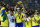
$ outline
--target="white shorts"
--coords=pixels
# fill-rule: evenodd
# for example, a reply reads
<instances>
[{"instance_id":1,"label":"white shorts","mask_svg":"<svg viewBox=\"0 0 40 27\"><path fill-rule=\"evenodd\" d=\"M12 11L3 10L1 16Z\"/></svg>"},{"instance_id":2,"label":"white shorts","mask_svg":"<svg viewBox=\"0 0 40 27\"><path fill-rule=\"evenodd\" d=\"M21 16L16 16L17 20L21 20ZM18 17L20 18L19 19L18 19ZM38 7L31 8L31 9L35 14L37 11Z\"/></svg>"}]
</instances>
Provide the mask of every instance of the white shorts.
<instances>
[{"instance_id":1,"label":"white shorts","mask_svg":"<svg viewBox=\"0 0 40 27\"><path fill-rule=\"evenodd\" d=\"M15 27L15 21L14 23L10 22L9 25L9 27Z\"/></svg>"}]
</instances>

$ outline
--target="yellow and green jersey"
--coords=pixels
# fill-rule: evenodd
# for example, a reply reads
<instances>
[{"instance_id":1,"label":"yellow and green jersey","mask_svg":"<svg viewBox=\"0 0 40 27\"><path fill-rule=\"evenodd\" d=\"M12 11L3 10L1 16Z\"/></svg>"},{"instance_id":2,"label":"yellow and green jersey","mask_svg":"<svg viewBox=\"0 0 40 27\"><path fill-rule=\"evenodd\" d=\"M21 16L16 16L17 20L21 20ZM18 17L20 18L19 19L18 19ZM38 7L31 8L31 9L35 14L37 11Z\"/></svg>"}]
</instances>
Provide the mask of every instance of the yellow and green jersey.
<instances>
[{"instance_id":1,"label":"yellow and green jersey","mask_svg":"<svg viewBox=\"0 0 40 27\"><path fill-rule=\"evenodd\" d=\"M32 26L36 26L35 18L34 17L30 18L32 19L32 24L31 22Z\"/></svg>"},{"instance_id":2,"label":"yellow and green jersey","mask_svg":"<svg viewBox=\"0 0 40 27\"><path fill-rule=\"evenodd\" d=\"M26 27L31 27L31 17L30 20L28 16L29 21L28 22L26 21L25 23Z\"/></svg>"},{"instance_id":3,"label":"yellow and green jersey","mask_svg":"<svg viewBox=\"0 0 40 27\"><path fill-rule=\"evenodd\" d=\"M40 25L36 22L38 21L38 17L34 18L36 17L31 17L33 18L29 17L30 18L32 19L32 24L31 22L32 26L35 26Z\"/></svg>"},{"instance_id":4,"label":"yellow and green jersey","mask_svg":"<svg viewBox=\"0 0 40 27\"><path fill-rule=\"evenodd\" d=\"M38 15L34 15L34 17L36 20L40 20L39 19Z\"/></svg>"},{"instance_id":5,"label":"yellow and green jersey","mask_svg":"<svg viewBox=\"0 0 40 27\"><path fill-rule=\"evenodd\" d=\"M23 21L24 19L24 14L22 12L20 16L20 13L19 16L17 12L15 15L16 19L16 23L19 23Z\"/></svg>"},{"instance_id":6,"label":"yellow and green jersey","mask_svg":"<svg viewBox=\"0 0 40 27\"><path fill-rule=\"evenodd\" d=\"M8 26L8 20L5 8L6 7L2 7L1 10L1 26Z\"/></svg>"},{"instance_id":7,"label":"yellow and green jersey","mask_svg":"<svg viewBox=\"0 0 40 27\"><path fill-rule=\"evenodd\" d=\"M0 22L1 20L1 14L0 16Z\"/></svg>"},{"instance_id":8,"label":"yellow and green jersey","mask_svg":"<svg viewBox=\"0 0 40 27\"><path fill-rule=\"evenodd\" d=\"M34 15L34 17L36 20L37 22L39 19L38 15ZM36 21L36 25L40 25L37 23Z\"/></svg>"}]
</instances>

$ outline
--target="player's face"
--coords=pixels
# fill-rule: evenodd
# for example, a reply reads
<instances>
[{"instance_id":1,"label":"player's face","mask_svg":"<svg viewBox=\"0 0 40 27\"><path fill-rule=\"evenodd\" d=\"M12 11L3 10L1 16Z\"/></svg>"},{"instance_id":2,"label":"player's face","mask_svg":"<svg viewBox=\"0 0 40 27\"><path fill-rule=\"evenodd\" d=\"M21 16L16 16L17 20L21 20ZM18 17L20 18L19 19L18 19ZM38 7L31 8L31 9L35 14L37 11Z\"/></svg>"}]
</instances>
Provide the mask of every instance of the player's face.
<instances>
[{"instance_id":1,"label":"player's face","mask_svg":"<svg viewBox=\"0 0 40 27\"><path fill-rule=\"evenodd\" d=\"M7 4L7 7L9 7L9 4Z\"/></svg>"},{"instance_id":2,"label":"player's face","mask_svg":"<svg viewBox=\"0 0 40 27\"><path fill-rule=\"evenodd\" d=\"M13 15L13 12L11 10L10 14Z\"/></svg>"},{"instance_id":3,"label":"player's face","mask_svg":"<svg viewBox=\"0 0 40 27\"><path fill-rule=\"evenodd\" d=\"M35 14L39 13L37 12L33 13Z\"/></svg>"},{"instance_id":4,"label":"player's face","mask_svg":"<svg viewBox=\"0 0 40 27\"><path fill-rule=\"evenodd\" d=\"M10 10L8 12L10 15Z\"/></svg>"},{"instance_id":5,"label":"player's face","mask_svg":"<svg viewBox=\"0 0 40 27\"><path fill-rule=\"evenodd\" d=\"M21 10L18 10L18 12L21 12Z\"/></svg>"}]
</instances>

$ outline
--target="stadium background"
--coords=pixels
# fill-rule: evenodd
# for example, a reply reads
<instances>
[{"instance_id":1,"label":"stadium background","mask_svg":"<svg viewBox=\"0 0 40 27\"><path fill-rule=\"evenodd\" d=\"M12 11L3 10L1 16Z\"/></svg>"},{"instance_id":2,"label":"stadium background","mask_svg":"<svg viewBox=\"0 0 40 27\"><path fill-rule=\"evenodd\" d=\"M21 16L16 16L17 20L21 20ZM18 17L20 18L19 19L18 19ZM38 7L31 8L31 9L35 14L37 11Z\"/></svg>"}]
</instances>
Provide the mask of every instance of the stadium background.
<instances>
[{"instance_id":1,"label":"stadium background","mask_svg":"<svg viewBox=\"0 0 40 27\"><path fill-rule=\"evenodd\" d=\"M25 8L30 9L40 9L40 0L0 0L0 3L3 2L10 4L10 6L15 5L16 5L16 2L21 1L23 2Z\"/></svg>"}]
</instances>

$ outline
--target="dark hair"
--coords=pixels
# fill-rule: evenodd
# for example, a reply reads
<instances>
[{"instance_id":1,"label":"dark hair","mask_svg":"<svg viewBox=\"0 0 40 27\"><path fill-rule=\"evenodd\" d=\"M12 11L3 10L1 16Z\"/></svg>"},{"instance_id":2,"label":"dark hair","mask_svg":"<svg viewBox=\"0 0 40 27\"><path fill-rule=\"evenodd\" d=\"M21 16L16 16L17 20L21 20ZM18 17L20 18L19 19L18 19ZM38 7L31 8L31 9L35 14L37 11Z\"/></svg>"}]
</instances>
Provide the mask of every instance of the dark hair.
<instances>
[{"instance_id":1,"label":"dark hair","mask_svg":"<svg viewBox=\"0 0 40 27\"><path fill-rule=\"evenodd\" d=\"M22 7L19 8L22 9Z\"/></svg>"},{"instance_id":2,"label":"dark hair","mask_svg":"<svg viewBox=\"0 0 40 27\"><path fill-rule=\"evenodd\" d=\"M11 10L13 9L9 10L13 12L14 10L15 9Z\"/></svg>"},{"instance_id":3,"label":"dark hair","mask_svg":"<svg viewBox=\"0 0 40 27\"><path fill-rule=\"evenodd\" d=\"M6 8L6 12L10 11L8 10L10 9Z\"/></svg>"},{"instance_id":4,"label":"dark hair","mask_svg":"<svg viewBox=\"0 0 40 27\"><path fill-rule=\"evenodd\" d=\"M34 10L33 12L29 12L29 16L33 15L34 14Z\"/></svg>"},{"instance_id":5,"label":"dark hair","mask_svg":"<svg viewBox=\"0 0 40 27\"><path fill-rule=\"evenodd\" d=\"M28 15L30 14L26 13L24 14Z\"/></svg>"}]
</instances>

